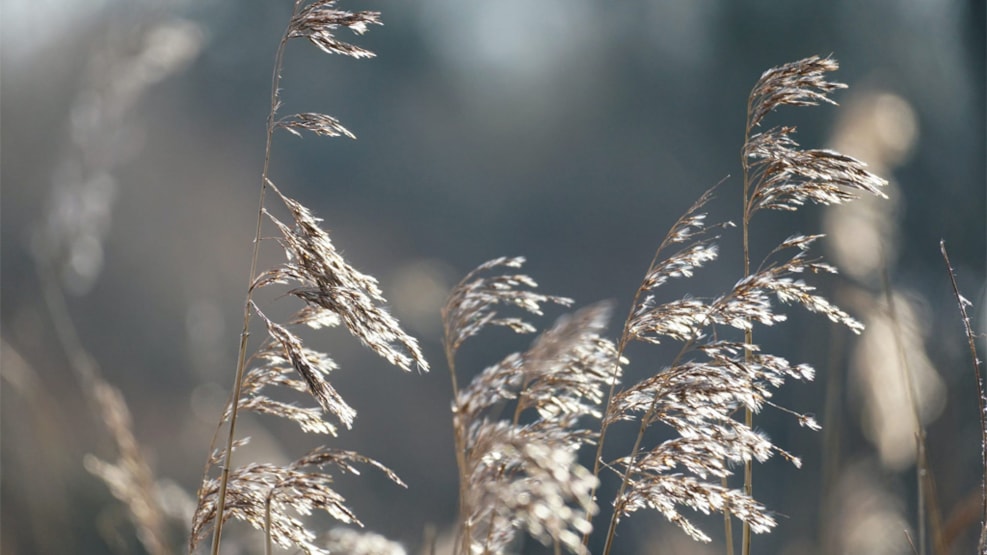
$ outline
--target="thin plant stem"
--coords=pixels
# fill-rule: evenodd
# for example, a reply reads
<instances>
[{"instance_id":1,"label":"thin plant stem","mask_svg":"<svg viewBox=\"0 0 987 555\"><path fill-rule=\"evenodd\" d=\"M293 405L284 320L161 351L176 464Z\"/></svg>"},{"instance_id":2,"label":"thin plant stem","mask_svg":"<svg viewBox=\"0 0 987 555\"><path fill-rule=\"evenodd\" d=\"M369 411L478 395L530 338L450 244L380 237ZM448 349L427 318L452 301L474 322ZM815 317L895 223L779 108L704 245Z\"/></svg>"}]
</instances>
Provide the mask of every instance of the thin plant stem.
<instances>
[{"instance_id":1,"label":"thin plant stem","mask_svg":"<svg viewBox=\"0 0 987 555\"><path fill-rule=\"evenodd\" d=\"M615 392L617 380L620 373L619 366L629 339L629 328L636 308L645 289L644 281L635 294L617 346L607 399L606 407L603 413L600 432L597 441L597 448L594 458L593 476L598 479L597 484L599 484L599 478L601 470L603 446L609 426L607 418ZM651 274L667 241L666 239L657 249L645 275ZM595 501L598 485L593 487L590 493L593 500ZM585 533L583 537L583 544L588 545L589 533Z\"/></svg>"},{"instance_id":2,"label":"thin plant stem","mask_svg":"<svg viewBox=\"0 0 987 555\"><path fill-rule=\"evenodd\" d=\"M594 466L593 473L598 479L601 468L603 445L609 425L606 417L611 407L616 387L617 380L620 373L619 369L620 363L629 340L629 328L634 315L634 311L646 289L643 281L641 285L636 291L620 337L617 348L611 377L606 406L600 432L597 443L597 450L594 459ZM645 274L649 275L653 270L666 243L664 240L657 250ZM591 493L595 501L596 493L596 487Z\"/></svg>"},{"instance_id":3,"label":"thin plant stem","mask_svg":"<svg viewBox=\"0 0 987 555\"><path fill-rule=\"evenodd\" d=\"M634 295L629 313L625 321L616 352L610 386L607 399L607 404L603 414L597 449L594 459L593 475L599 480L602 462L602 452L608 426L607 416L611 408L618 376L620 374L619 367L625 349L629 341L629 328L641 296L645 291L645 286L643 282ZM608 531L604 554L609 553L617 521L617 508L614 507ZM667 242L667 238L657 249L645 275L649 275L657 264L660 255ZM626 474L618 494L614 499L618 499L626 488ZM636 454L643 432L638 437L633 450ZM583 544L588 545L589 535L588 533L583 536ZM595 502L597 486L591 492L591 496Z\"/></svg>"},{"instance_id":4,"label":"thin plant stem","mask_svg":"<svg viewBox=\"0 0 987 555\"><path fill-rule=\"evenodd\" d=\"M271 506L272 502L270 494L265 501L265 520L264 524L265 538L265 555L272 555L273 551L273 543L271 529Z\"/></svg>"},{"instance_id":5,"label":"thin plant stem","mask_svg":"<svg viewBox=\"0 0 987 555\"><path fill-rule=\"evenodd\" d=\"M629 483L631 473L638 455L646 431L649 426L649 422L653 416L658 406L658 395L653 398L646 414L641 419L641 423L625 469L617 495L614 500L619 500L623 495ZM617 525L619 521L619 511L615 505L608 529L603 555L610 555ZM693 345L695 341L691 340L685 343L669 366L674 367L683 356Z\"/></svg>"},{"instance_id":6,"label":"thin plant stem","mask_svg":"<svg viewBox=\"0 0 987 555\"><path fill-rule=\"evenodd\" d=\"M893 293L891 289L886 262L882 266L882 285L889 316L894 330L895 344L904 383L915 426L916 456L916 477L918 501L917 506L918 543L917 547L919 555L926 555L927 535L927 529L926 504L929 493L927 489L927 477L929 473L927 462L925 443L925 430L919 412L915 390L914 379L905 349L900 322Z\"/></svg>"},{"instance_id":7,"label":"thin plant stem","mask_svg":"<svg viewBox=\"0 0 987 555\"><path fill-rule=\"evenodd\" d=\"M446 330L445 336L447 339L444 347L447 364L450 374L453 402L456 409L454 416L454 438L456 459L459 476L459 490L458 494L459 509L462 525L460 543L461 553L467 553L472 534L470 521L466 513L466 484L467 474L465 454L465 432L462 428L463 424L459 413L458 398L458 384L455 367L455 354L449 340L452 331Z\"/></svg>"},{"instance_id":8,"label":"thin plant stem","mask_svg":"<svg viewBox=\"0 0 987 555\"><path fill-rule=\"evenodd\" d=\"M957 284L954 269L950 261L944 241L940 240L940 250L946 266L954 296L961 314L961 318L968 344L973 365L974 374L977 390L981 436L981 462L982 466L981 487L981 531L978 550L981 554L987 553L987 421L987 410L985 406L987 402L982 372L982 362L979 358L977 353L975 337L966 308L965 300L961 294Z\"/></svg>"},{"instance_id":9,"label":"thin plant stem","mask_svg":"<svg viewBox=\"0 0 987 555\"><path fill-rule=\"evenodd\" d=\"M724 525L725 543L726 555L734 555L733 535L732 526L732 520L728 509L723 512L724 520ZM729 488L728 478L724 475L721 479L721 484L724 489Z\"/></svg>"},{"instance_id":10,"label":"thin plant stem","mask_svg":"<svg viewBox=\"0 0 987 555\"><path fill-rule=\"evenodd\" d=\"M614 499L619 499L626 490L628 479L641 443L647 426L647 419L650 418L653 412L653 408L658 403L653 403L646 416L642 418L638 433L630 455L628 459L627 467L618 492ZM617 506L615 506L611 518L608 530L603 554L608 555L611 551L617 525L619 521L619 511Z\"/></svg>"},{"instance_id":11,"label":"thin plant stem","mask_svg":"<svg viewBox=\"0 0 987 555\"><path fill-rule=\"evenodd\" d=\"M607 418L614 394L619 373L619 367L627 342L628 330L634 309L644 288L642 284L635 295L633 302L617 347L608 395L606 408L603 413L600 432L597 441L597 448L594 458L593 476L598 479L597 485L592 488L591 496L595 503L601 469L603 448L608 426ZM583 544L588 545L590 532L586 532L583 537ZM653 268L658 256L657 252L648 272Z\"/></svg>"},{"instance_id":12,"label":"thin plant stem","mask_svg":"<svg viewBox=\"0 0 987 555\"><path fill-rule=\"evenodd\" d=\"M284 51L289 38L289 29L286 28L278 47L272 78L271 100L270 109L267 120L265 154L261 180L261 186L251 260L248 286L244 304L243 319L231 405L228 436L225 450L216 511L211 554L218 555L220 546L226 500L238 412L240 395L244 372L251 314L251 307L254 283L256 279L257 264L261 239L265 200L268 183L272 140L275 127L275 117L280 103L279 90ZM302 0L296 0L292 13L292 19L297 14Z\"/></svg>"},{"instance_id":13,"label":"thin plant stem","mask_svg":"<svg viewBox=\"0 0 987 555\"><path fill-rule=\"evenodd\" d=\"M753 97L748 97L746 129L742 150L743 192L742 232L744 269L743 274L745 278L750 275L750 259L749 226L751 213L750 200L750 178L746 147L750 139L751 117ZM744 464L744 491L747 496L753 496L753 458L748 458ZM751 530L749 523L745 520L742 527L742 542L741 547L742 555L750 555ZM745 331L745 342L748 346L753 343L752 323L748 317L748 325ZM753 428L753 412L748 406L745 410L745 425L749 428ZM750 349L745 349L745 361L748 365L752 362L753 354ZM725 518L729 518L729 512L725 511Z\"/></svg>"},{"instance_id":14,"label":"thin plant stem","mask_svg":"<svg viewBox=\"0 0 987 555\"><path fill-rule=\"evenodd\" d=\"M620 370L620 365L626 347L630 340L630 326L634 316L634 312L639 305L641 297L646 291L645 281L642 281L633 298L617 346L607 399L597 443L597 448L594 458L593 476L599 480L602 463L602 456L604 444L609 425L607 418L611 407ZM659 261L661 254L671 241L671 235L667 234L656 250L645 275L650 275ZM590 494L595 503L598 485L592 488ZM584 545L588 545L589 533L585 533L582 539ZM673 229L680 223L681 219L673 225Z\"/></svg>"}]
</instances>

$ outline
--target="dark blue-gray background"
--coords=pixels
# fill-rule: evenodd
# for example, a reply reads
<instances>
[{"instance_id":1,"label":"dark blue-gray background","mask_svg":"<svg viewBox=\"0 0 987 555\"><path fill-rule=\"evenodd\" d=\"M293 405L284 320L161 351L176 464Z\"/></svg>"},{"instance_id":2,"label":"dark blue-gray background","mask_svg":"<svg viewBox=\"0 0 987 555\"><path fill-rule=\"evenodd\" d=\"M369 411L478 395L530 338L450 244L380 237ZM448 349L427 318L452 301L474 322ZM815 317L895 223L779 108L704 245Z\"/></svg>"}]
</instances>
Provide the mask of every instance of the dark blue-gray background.
<instances>
[{"instance_id":1,"label":"dark blue-gray background","mask_svg":"<svg viewBox=\"0 0 987 555\"><path fill-rule=\"evenodd\" d=\"M619 322L662 234L702 191L724 179L712 210L716 219L738 219L740 159L747 93L763 70L810 54L832 55L842 63L835 78L851 85L835 97L845 106L783 110L770 123L795 123L804 146L821 147L859 137L846 112L863 121L887 98L902 121L881 119L897 150L881 168L896 187L889 280L917 301L926 350L946 389L927 433L944 521L977 489L979 471L973 379L937 245L945 238L981 332L985 265L984 4L977 1L831 2L423 0L346 3L345 8L381 10L385 24L352 41L378 53L370 62L327 56L300 40L289 45L282 85L286 112L317 111L335 115L359 140L276 137L272 161L274 182L322 216L337 245L356 266L380 279L397 315L423 343L434 370L429 375L401 375L340 333L315 341L342 365L332 381L360 414L354 428L330 444L356 449L393 467L410 486L405 492L369 473L340 485L367 526L417 549L428 525L444 533L454 518L456 492L448 376L441 354L438 306L446 289L479 262L502 255L523 255L543 290L588 302L614 298ZM135 430L160 476L193 493L217 413L232 377L253 230L274 50L290 10L289 1L136 3L6 2L3 8L2 144L3 499L3 553L139 551L120 505L83 468L84 453L115 457L107 433L89 412L53 330L31 254L57 203L53 191L72 186L71 160L83 157L72 133L86 113L88 91L106 91L104 66L139 49L144 29L182 19L197 51L179 72L147 88L101 141L128 153L110 168L112 204L92 207L101 227L96 260L76 260L81 276L64 275L70 312L83 343L131 405ZM865 399L842 367L848 345L835 344L828 323L793 312L792 322L759 336L769 349L818 367L817 383L783 389L777 401L824 418L827 384L835 384L840 416L831 436L799 429L783 413L766 413L758 427L806 461L802 471L776 460L756 469L756 494L781 516L776 532L756 539L756 553L830 553L842 532L823 500L837 498L830 473L876 482L877 497L915 527L914 467L883 464L861 422ZM621 553L706 553L653 514L640 514L619 529ZM739 234L726 234L717 265L669 293L714 294L740 277ZM244 429L275 461L300 455L319 440L249 419ZM762 215L754 239L763 251L793 232L818 233L824 213L812 207L795 216ZM466 377L527 342L495 331L464 350L459 369ZM631 377L643 377L669 359L662 349L632 350ZM968 552L975 536L968 526L956 539L956 553ZM901 553L902 532L893 526L886 553ZM713 517L701 523L720 543L722 520Z\"/></svg>"}]
</instances>

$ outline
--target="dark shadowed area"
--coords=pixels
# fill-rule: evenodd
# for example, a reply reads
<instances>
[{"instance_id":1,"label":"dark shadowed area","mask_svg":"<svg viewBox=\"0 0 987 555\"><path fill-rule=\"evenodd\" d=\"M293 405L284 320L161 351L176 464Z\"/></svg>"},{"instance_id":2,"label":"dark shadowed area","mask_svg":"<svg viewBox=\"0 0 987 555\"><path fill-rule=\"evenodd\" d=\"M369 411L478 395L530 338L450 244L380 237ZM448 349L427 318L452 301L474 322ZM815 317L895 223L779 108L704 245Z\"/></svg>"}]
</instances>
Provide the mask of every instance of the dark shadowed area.
<instances>
[{"instance_id":1,"label":"dark shadowed area","mask_svg":"<svg viewBox=\"0 0 987 555\"><path fill-rule=\"evenodd\" d=\"M426 374L399 372L338 329L305 337L340 364L330 381L359 413L353 427L327 443L358 451L390 466L409 487L403 490L372 470L336 483L366 526L420 554L431 536L447 551L458 502L449 374L444 362L439 311L449 290L476 265L498 256L524 256L542 292L573 297L577 306L613 299L615 337L660 239L702 192L720 182L709 219L740 221L741 171L747 96L764 69L816 54L840 60L838 107L788 108L768 117L768 125L795 124L803 147L835 149L860 159L888 181L889 200L759 215L751 234L755 261L790 234L827 233L818 251L841 269L840 276L816 278L821 291L869 327L860 338L796 307L784 325L754 333L772 352L817 368L815 382L786 384L772 401L816 417L823 431L802 429L790 415L768 407L754 425L804 462L800 470L778 457L754 468L754 492L780 520L772 534L754 537L755 554L905 554L919 535L914 414L923 422L935 496L925 502L929 543L950 548L929 553L971 553L979 537L981 468L975 384L965 337L938 246L945 240L977 333L987 332L987 143L985 133L985 13L982 1L858 2L503 0L346 0L340 8L380 10L384 24L358 37L341 30L340 37L377 53L371 61L328 56L303 40L289 43L282 82L283 113L324 112L337 118L359 139L275 136L271 180L322 218L336 246L356 268L378 278L393 313L420 342L433 370ZM185 552L191 512L211 438L233 380L257 209L274 52L291 10L290 0L236 1L7 0L3 7L0 156L2 284L2 457L0 552L5 553L145 553L126 510L94 472L117 457L117 445L84 382L94 371L120 390L132 416L132 429L167 511L168 552ZM616 554L724 554L722 516L695 516L713 542L697 544L655 512L641 511L620 525ZM299 457L323 440L263 416L249 415L239 424L252 443L239 457L280 463ZM693 277L670 284L666 295L713 296L742 277L741 236L736 229L724 231L719 260ZM462 348L456 365L462 382L531 341L495 329ZM642 379L667 365L678 345L631 346L626 381ZM234 522L227 552L263 553L263 538ZM599 526L605 529L617 477L604 475ZM637 431L630 425L610 431L611 460ZM261 295L266 307L284 317L292 303ZM538 325L549 326L565 309L551 308ZM551 552L529 539L519 553ZM314 528L328 531L334 523L317 516ZM281 261L271 248L260 264Z\"/></svg>"}]
</instances>

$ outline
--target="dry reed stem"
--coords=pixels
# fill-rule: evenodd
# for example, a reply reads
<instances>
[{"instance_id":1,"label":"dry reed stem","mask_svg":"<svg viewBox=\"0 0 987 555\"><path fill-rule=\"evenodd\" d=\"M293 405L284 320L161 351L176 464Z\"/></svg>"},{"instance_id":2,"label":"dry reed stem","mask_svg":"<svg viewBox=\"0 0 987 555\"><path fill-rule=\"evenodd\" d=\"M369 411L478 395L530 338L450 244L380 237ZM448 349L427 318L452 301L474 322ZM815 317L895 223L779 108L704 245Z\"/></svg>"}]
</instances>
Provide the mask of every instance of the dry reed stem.
<instances>
[{"instance_id":1,"label":"dry reed stem","mask_svg":"<svg viewBox=\"0 0 987 555\"><path fill-rule=\"evenodd\" d=\"M698 212L713 198L713 189L709 189L680 217L666 234L656 251L643 280L636 292L618 344L607 401L606 415L601 426L600 437L594 463L594 476L598 477L601 469L603 444L610 421L609 415L613 409L614 391L621 372L621 365L627 363L623 356L624 350L630 341L637 339L657 343L657 335L649 336L648 331L661 335L663 329L668 332L683 326L672 317L677 314L688 319L687 303L666 303L661 311L654 307L653 295L649 295L642 300L642 296L665 284L671 278L690 278L696 269L716 258L717 250L714 239L701 239L708 230L706 222L707 214ZM620 516L618 510L613 511L609 525L604 553L609 553ZM636 457L646 427L643 422L631 453L631 458ZM689 243L686 247L664 259L660 258L671 245ZM628 484L630 470L628 466L617 495L618 500L623 494ZM727 227L733 224L727 222L719 225ZM584 544L589 540L587 535L583 540ZM649 314L648 308L655 308Z\"/></svg>"},{"instance_id":2,"label":"dry reed stem","mask_svg":"<svg viewBox=\"0 0 987 555\"><path fill-rule=\"evenodd\" d=\"M671 227L656 250L640 286L636 290L617 345L617 351L613 360L608 394L604 413L609 413L621 372L621 366L628 363L623 354L632 337L630 329L637 309L641 302L642 296L673 278L690 277L696 268L715 257L717 251L713 248L699 249L703 242L695 242L680 253L663 260L661 257L670 246L691 241L694 237L701 236L706 230L706 215L698 211L712 199L715 187L706 191ZM599 477L601 469L603 448L610 421L603 419L594 461L593 475ZM583 537L584 545L588 543L588 534ZM593 496L595 502L596 494L594 489Z\"/></svg>"},{"instance_id":3,"label":"dry reed stem","mask_svg":"<svg viewBox=\"0 0 987 555\"><path fill-rule=\"evenodd\" d=\"M257 270L262 229L264 208L270 164L270 157L274 128L274 118L279 105L280 83L284 49L287 43L289 30L287 28L277 48L273 73L270 109L267 121L264 161L261 177L261 186L251 258L247 291L243 311L243 322L240 337L234 381L232 390L228 432L216 512L219 516L215 521L211 555L219 555L220 545L226 505L226 498L232 462L233 445L235 437L242 383L247 355L253 287ZM293 10L293 17L299 7L300 1L296 0ZM198 496L201 501L205 492L200 489ZM194 541L190 539L190 552L194 550ZM224 420L217 425L221 428Z\"/></svg>"},{"instance_id":4,"label":"dry reed stem","mask_svg":"<svg viewBox=\"0 0 987 555\"><path fill-rule=\"evenodd\" d=\"M978 355L976 347L976 340L967 311L967 307L973 304L961 294L956 281L955 271L950 261L944 241L940 240L940 248L960 314L971 357L977 390L981 436L981 463L982 467L981 488L981 531L978 545L978 549L981 555L987 555L987 389L985 389L982 368L983 363Z\"/></svg>"},{"instance_id":5,"label":"dry reed stem","mask_svg":"<svg viewBox=\"0 0 987 555\"><path fill-rule=\"evenodd\" d=\"M922 421L918 404L914 375L907 355L896 305L885 263L882 267L882 286L891 323L893 328L897 354L908 401L915 428L916 469L917 505L918 543L917 547L919 555L925 555L927 548L927 521L931 520L933 531L933 543L937 554L945 553L941 529L941 517L934 485L934 475L930 467L927 455L925 426ZM927 507L931 515L926 515Z\"/></svg>"}]
</instances>

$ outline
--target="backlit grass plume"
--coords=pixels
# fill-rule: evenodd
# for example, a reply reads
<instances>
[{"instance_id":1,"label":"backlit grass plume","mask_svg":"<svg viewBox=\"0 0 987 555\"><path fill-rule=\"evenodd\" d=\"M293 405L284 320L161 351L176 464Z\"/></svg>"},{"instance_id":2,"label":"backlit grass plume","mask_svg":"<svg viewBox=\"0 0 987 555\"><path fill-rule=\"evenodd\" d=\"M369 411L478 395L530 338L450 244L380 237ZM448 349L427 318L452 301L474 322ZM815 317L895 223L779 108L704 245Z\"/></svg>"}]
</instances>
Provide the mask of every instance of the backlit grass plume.
<instances>
[{"instance_id":1,"label":"backlit grass plume","mask_svg":"<svg viewBox=\"0 0 987 555\"><path fill-rule=\"evenodd\" d=\"M603 553L611 553L619 520L643 508L655 509L698 541L711 539L680 511L685 507L704 513L725 513L728 553L732 553L730 514L744 521L743 550L749 552L750 532L767 532L777 524L774 516L752 496L752 463L779 454L799 466L799 460L753 429L752 415L771 405L772 392L789 379L812 380L813 368L771 354L752 340L756 324L771 326L786 321L777 304L798 304L860 333L863 325L819 294L803 277L817 273L835 273L836 269L808 253L820 235L792 235L765 254L760 265L752 269L749 226L752 215L763 209L795 210L807 202L830 204L851 201L859 191L879 195L885 181L867 171L861 162L830 150L802 150L792 138L796 128L785 125L754 133L768 114L782 106L809 106L833 102L827 94L846 86L827 80L825 74L838 68L833 59L813 57L765 71L750 95L743 153L744 199L741 228L744 252L744 275L727 292L707 298L692 295L659 302L658 289L672 278L686 278L718 257L717 237L710 237L701 208L712 199L707 192L668 232L636 293L618 345L619 357L630 342L658 343L677 340L682 346L678 355L653 376L611 395L605 415L595 469L614 468L621 477ZM606 463L601 459L608 427L625 419L638 422L638 434L628 454ZM674 431L673 437L650 446L644 440L646 431L660 422ZM745 467L745 487L741 490L728 485L735 464ZM810 429L818 427L812 418L783 408ZM740 410L746 415L742 422L734 417ZM621 365L614 363L615 377Z\"/></svg>"},{"instance_id":2,"label":"backlit grass plume","mask_svg":"<svg viewBox=\"0 0 987 555\"><path fill-rule=\"evenodd\" d=\"M797 129L791 126L777 126L755 133L769 113L783 106L816 106L822 103L836 104L828 95L836 90L847 88L845 84L827 80L827 74L838 69L836 59L812 56L765 71L749 94L742 158L743 178L743 209L742 228L745 280L752 277L751 265L750 224L753 215L763 209L794 211L807 202L824 205L838 204L854 200L859 193L867 193L886 198L882 190L888 182L868 171L865 164L853 158L828 149L801 149L792 137ZM782 302L798 302L810 310L823 313L832 320L845 324L855 333L860 333L863 326L820 297L811 293L812 288L800 280L789 278L775 292ZM789 266L794 273L813 272L835 272L835 268L820 264ZM749 460L745 464L745 492L751 496L753 489L752 465ZM750 554L750 526L745 520L742 537L742 554ZM745 424L753 427L752 410L748 407L745 411ZM753 329L745 329L745 343L753 344ZM753 358L748 354L745 360L749 363Z\"/></svg>"},{"instance_id":3,"label":"backlit grass plume","mask_svg":"<svg viewBox=\"0 0 987 555\"><path fill-rule=\"evenodd\" d=\"M416 340L405 333L383 305L386 301L375 278L357 271L342 257L314 215L300 203L284 194L270 179L270 152L274 132L279 128L300 136L302 130L323 136L354 136L333 117L316 113L302 113L279 118L281 69L285 45L292 38L306 38L324 51L359 58L373 57L373 53L335 38L337 30L344 27L360 35L379 20L378 12L349 12L336 9L335 0L318 0L308 3L298 0L276 54L260 199L238 359L232 396L219 426L229 425L225 448L215 450L208 462L190 535L189 552L213 528L212 554L218 554L224 521L234 517L265 531L268 553L274 543L284 548L295 547L307 553L329 553L315 541L317 536L299 517L321 510L345 524L359 524L359 520L332 486L333 475L328 472L358 474L356 464L377 468L398 484L404 484L382 464L356 453L320 447L286 466L253 462L235 468L231 460L235 448L248 440L235 437L238 412L248 410L294 421L305 432L335 435L339 424L350 429L357 414L327 379L337 365L326 354L306 347L295 329L302 325L316 329L343 324L354 337L389 362L408 372L414 367L427 372L428 366ZM258 288L278 285L288 288L286 293L304 305L288 322L278 323L264 314L252 298ZM269 270L256 271L265 219L279 232L278 242L288 261ZM315 401L315 406L303 407L266 395L271 387L304 392ZM267 338L254 354L247 358L247 342L252 314L263 322ZM288 219L277 218L264 203L270 189L288 213ZM220 475L214 478L210 470L220 466Z\"/></svg>"},{"instance_id":4,"label":"backlit grass plume","mask_svg":"<svg viewBox=\"0 0 987 555\"><path fill-rule=\"evenodd\" d=\"M545 544L576 553L587 553L579 538L591 530L590 522L597 509L591 494L598 480L576 458L580 447L596 435L581 421L586 417L598 419L615 352L613 344L602 337L611 309L608 304L595 305L559 319L555 326L539 335L527 351L510 355L479 374L463 390L457 387L455 355L462 343L489 325L505 326L521 334L535 331L534 326L517 317L502 317L494 310L500 305L511 305L538 315L544 303L570 304L571 300L534 293L535 281L523 274L480 276L493 270L520 267L523 259L497 259L480 266L454 289L443 311L446 352L454 386L453 421L460 475L459 539L455 553L513 553L519 531L524 531ZM508 418L499 417L506 405L512 410Z\"/></svg>"}]
</instances>

